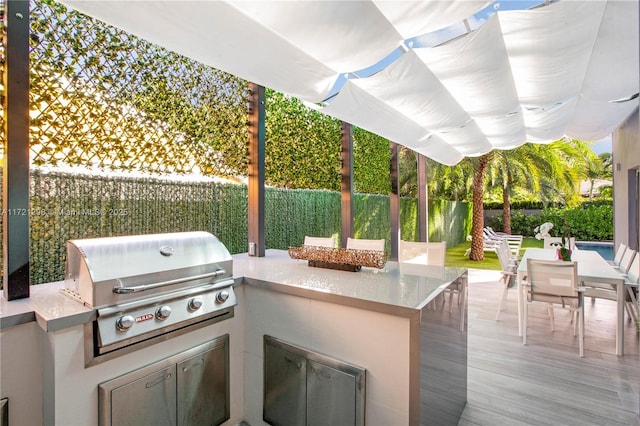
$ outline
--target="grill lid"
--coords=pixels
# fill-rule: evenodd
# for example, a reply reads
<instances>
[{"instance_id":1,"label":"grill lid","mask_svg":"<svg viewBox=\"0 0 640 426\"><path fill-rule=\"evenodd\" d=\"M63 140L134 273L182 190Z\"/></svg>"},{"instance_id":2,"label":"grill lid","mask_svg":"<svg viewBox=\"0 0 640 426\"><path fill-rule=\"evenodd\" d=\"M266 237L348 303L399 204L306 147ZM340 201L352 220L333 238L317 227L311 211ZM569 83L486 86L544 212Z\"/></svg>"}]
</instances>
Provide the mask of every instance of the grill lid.
<instances>
[{"instance_id":1,"label":"grill lid","mask_svg":"<svg viewBox=\"0 0 640 426\"><path fill-rule=\"evenodd\" d=\"M232 259L226 247L212 234L205 232L182 232L174 233L70 240L67 243L67 258L65 276L65 286L68 291L75 293L86 304L92 307L109 306L162 293L166 293L192 286L221 281L232 277Z\"/></svg>"}]
</instances>

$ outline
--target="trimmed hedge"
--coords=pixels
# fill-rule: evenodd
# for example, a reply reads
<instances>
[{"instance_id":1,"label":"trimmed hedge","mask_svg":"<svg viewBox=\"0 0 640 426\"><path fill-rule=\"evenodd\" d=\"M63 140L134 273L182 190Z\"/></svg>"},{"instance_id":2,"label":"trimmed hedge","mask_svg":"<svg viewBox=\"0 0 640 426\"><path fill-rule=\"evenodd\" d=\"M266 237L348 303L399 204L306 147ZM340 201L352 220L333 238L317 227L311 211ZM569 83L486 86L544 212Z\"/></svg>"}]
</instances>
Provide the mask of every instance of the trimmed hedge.
<instances>
[{"instance_id":1,"label":"trimmed hedge","mask_svg":"<svg viewBox=\"0 0 640 426\"><path fill-rule=\"evenodd\" d=\"M549 233L553 236L561 236L565 229L565 217L570 229L571 236L581 241L613 241L613 207L610 202L605 204L596 203L592 204L585 204L579 207L562 209L554 208L545 209L536 214L525 214L519 211L512 214L511 221L512 233L528 236L534 236L534 229L542 223L550 222L555 225ZM489 219L487 224L497 230L502 230L503 221L501 215Z\"/></svg>"},{"instance_id":2,"label":"trimmed hedge","mask_svg":"<svg viewBox=\"0 0 640 426\"><path fill-rule=\"evenodd\" d=\"M31 269L30 283L35 284L63 280L67 240L99 237L204 230L216 235L232 253L246 252L248 244L247 215L247 187L243 185L205 181L191 181L145 177L102 176L51 172L35 169L31 171L30 220L30 251ZM291 190L267 188L265 195L265 234L267 248L284 249L302 244L305 235L341 237L341 201L339 192L318 190ZM470 203L434 201L429 204L430 241L446 241L449 247L463 242L471 227L471 207ZM354 194L354 235L359 238L385 238L390 252L390 220L389 197L385 195ZM401 198L401 235L404 240L417 240L417 199Z\"/></svg>"}]
</instances>

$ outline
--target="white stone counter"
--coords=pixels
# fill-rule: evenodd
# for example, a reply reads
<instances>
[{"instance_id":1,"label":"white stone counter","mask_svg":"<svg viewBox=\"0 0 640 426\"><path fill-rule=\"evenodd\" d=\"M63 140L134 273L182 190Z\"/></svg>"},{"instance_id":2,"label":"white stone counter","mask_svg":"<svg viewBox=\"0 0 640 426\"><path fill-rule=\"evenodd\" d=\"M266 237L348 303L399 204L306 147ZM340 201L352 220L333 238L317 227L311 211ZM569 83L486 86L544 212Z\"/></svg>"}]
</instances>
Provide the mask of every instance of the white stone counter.
<instances>
[{"instance_id":1,"label":"white stone counter","mask_svg":"<svg viewBox=\"0 0 640 426\"><path fill-rule=\"evenodd\" d=\"M276 291L399 316L410 317L429 303L454 281L466 273L467 269L407 264L388 261L383 269L363 267L361 271L354 272L312 267L308 266L307 261L291 259L285 250L267 250L264 257L251 257L246 254L233 255L234 276L243 279L244 284L257 285Z\"/></svg>"},{"instance_id":2,"label":"white stone counter","mask_svg":"<svg viewBox=\"0 0 640 426\"><path fill-rule=\"evenodd\" d=\"M0 329L34 321L45 331L53 331L89 322L94 319L95 312L75 299L63 293L64 281L30 286L30 298L9 301L0 297Z\"/></svg>"}]
</instances>

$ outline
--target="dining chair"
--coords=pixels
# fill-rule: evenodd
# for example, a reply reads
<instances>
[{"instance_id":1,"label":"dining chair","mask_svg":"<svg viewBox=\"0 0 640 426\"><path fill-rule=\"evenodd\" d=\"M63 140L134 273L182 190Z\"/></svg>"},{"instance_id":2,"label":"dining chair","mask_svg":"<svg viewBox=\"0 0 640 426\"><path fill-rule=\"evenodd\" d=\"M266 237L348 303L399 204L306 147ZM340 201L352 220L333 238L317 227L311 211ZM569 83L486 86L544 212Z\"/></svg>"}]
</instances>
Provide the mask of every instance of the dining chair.
<instances>
[{"instance_id":1,"label":"dining chair","mask_svg":"<svg viewBox=\"0 0 640 426\"><path fill-rule=\"evenodd\" d=\"M579 285L576 262L551 260L553 261L527 259L527 271L526 296L523 313L523 344L527 345L527 329L529 305L535 302L557 305L577 313L578 320L574 327L574 336L576 325L578 329L579 349L579 356L584 357L584 301L583 297L584 287ZM553 319L552 321L552 332L553 330Z\"/></svg>"},{"instance_id":2,"label":"dining chair","mask_svg":"<svg viewBox=\"0 0 640 426\"><path fill-rule=\"evenodd\" d=\"M507 298L509 288L513 287L512 280L516 278L517 275L518 259L512 256L511 251L507 242L503 241L498 248L497 254L501 267L501 277L499 281L503 284L503 292L499 304L495 320L499 322L500 315Z\"/></svg>"},{"instance_id":3,"label":"dining chair","mask_svg":"<svg viewBox=\"0 0 640 426\"><path fill-rule=\"evenodd\" d=\"M625 309L630 320L637 321L638 315L637 295L636 295L640 273L640 257L634 253L629 265L625 267L624 272L620 271L625 278L625 287L624 291L625 303ZM585 287L584 297L592 297L592 301L597 298L609 300L613 301L617 301L617 290L612 284L586 281L583 284ZM633 252L635 251L627 248L627 252Z\"/></svg>"},{"instance_id":4,"label":"dining chair","mask_svg":"<svg viewBox=\"0 0 640 426\"><path fill-rule=\"evenodd\" d=\"M305 236L304 242L303 246L311 246L320 247L335 248L335 237L319 237Z\"/></svg>"},{"instance_id":5,"label":"dining chair","mask_svg":"<svg viewBox=\"0 0 640 426\"><path fill-rule=\"evenodd\" d=\"M357 239L348 237L347 242L346 249L364 250L379 251L385 251L385 239Z\"/></svg>"},{"instance_id":6,"label":"dining chair","mask_svg":"<svg viewBox=\"0 0 640 426\"><path fill-rule=\"evenodd\" d=\"M613 261L612 266L622 274L626 275L636 255L636 251L627 247L626 245L620 244ZM613 300L617 300L615 294L615 289L610 284L604 283L590 282L585 284L587 287L586 295L591 298L592 303L595 303L595 299L598 298ZM616 258L620 259L616 263ZM613 292L613 296L609 293Z\"/></svg>"},{"instance_id":7,"label":"dining chair","mask_svg":"<svg viewBox=\"0 0 640 426\"><path fill-rule=\"evenodd\" d=\"M619 265L613 267L618 270L624 275L626 274L630 267L635 257L637 252L631 248L627 248L624 253L621 260Z\"/></svg>"},{"instance_id":8,"label":"dining chair","mask_svg":"<svg viewBox=\"0 0 640 426\"><path fill-rule=\"evenodd\" d=\"M640 307L638 304L638 291L640 284L640 255L636 255L627 272L627 276L625 282L625 289L627 290L625 296L625 306L628 314L631 320L637 323L640 316ZM637 330L640 334L640 327L636 327Z\"/></svg>"},{"instance_id":9,"label":"dining chair","mask_svg":"<svg viewBox=\"0 0 640 426\"><path fill-rule=\"evenodd\" d=\"M398 261L404 263L413 263L438 266L445 266L446 250L446 242L424 242L402 241L399 242L399 254Z\"/></svg>"},{"instance_id":10,"label":"dining chair","mask_svg":"<svg viewBox=\"0 0 640 426\"><path fill-rule=\"evenodd\" d=\"M624 254L627 248L626 244L621 243L618 247L613 260L608 262L613 266L618 267L619 267L620 264L622 260Z\"/></svg>"},{"instance_id":11,"label":"dining chair","mask_svg":"<svg viewBox=\"0 0 640 426\"><path fill-rule=\"evenodd\" d=\"M446 242L416 242L399 240L399 249L398 260L399 264L416 264L443 267L445 266L446 252ZM459 305L466 290L466 286L457 281L448 287L443 293L443 301L445 300L444 295L449 294L450 304L455 294L457 297L457 304ZM452 309L452 303L449 308Z\"/></svg>"}]
</instances>

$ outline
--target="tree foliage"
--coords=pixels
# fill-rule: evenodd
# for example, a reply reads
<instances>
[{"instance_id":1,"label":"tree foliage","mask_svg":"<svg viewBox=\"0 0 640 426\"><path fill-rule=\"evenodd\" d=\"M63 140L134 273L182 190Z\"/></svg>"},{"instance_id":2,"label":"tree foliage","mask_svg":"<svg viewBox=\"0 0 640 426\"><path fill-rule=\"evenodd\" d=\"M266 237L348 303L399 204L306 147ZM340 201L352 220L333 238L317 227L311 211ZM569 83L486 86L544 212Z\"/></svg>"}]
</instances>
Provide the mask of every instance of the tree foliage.
<instances>
[{"instance_id":1,"label":"tree foliage","mask_svg":"<svg viewBox=\"0 0 640 426\"><path fill-rule=\"evenodd\" d=\"M207 175L231 176L246 173L247 150L246 107L248 89L245 81L174 53L81 14L51 0L32 1L31 28L31 157L34 165L57 165L61 164L164 173L189 173L195 171Z\"/></svg>"},{"instance_id":2,"label":"tree foliage","mask_svg":"<svg viewBox=\"0 0 640 426\"><path fill-rule=\"evenodd\" d=\"M84 15L52 0L36 0L31 3L31 162L37 166L85 166L98 169L140 171L155 174L193 173L212 176L243 177L247 175L248 143L247 117L248 85L246 81L170 51ZM339 190L340 185L340 121L308 108L298 100L267 89L266 120L266 183L277 187ZM388 193L389 150L387 141L362 129L354 128L354 179L357 192Z\"/></svg>"},{"instance_id":3,"label":"tree foliage","mask_svg":"<svg viewBox=\"0 0 640 426\"><path fill-rule=\"evenodd\" d=\"M340 121L327 116L307 107L298 100L272 90L266 90L266 113L265 170L267 183L274 186L286 188L296 188L340 190Z\"/></svg>"}]
</instances>

